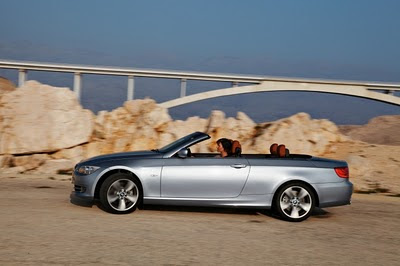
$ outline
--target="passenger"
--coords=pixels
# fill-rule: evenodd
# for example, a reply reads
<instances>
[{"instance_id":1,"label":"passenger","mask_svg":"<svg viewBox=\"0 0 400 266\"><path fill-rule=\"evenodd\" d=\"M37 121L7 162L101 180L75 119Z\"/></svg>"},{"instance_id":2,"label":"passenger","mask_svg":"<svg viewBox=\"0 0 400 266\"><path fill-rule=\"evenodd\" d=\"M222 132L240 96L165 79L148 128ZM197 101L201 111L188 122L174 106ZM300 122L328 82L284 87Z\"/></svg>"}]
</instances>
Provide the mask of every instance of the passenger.
<instances>
[{"instance_id":1,"label":"passenger","mask_svg":"<svg viewBox=\"0 0 400 266\"><path fill-rule=\"evenodd\" d=\"M222 158L230 156L232 156L232 141L228 139L224 138L220 138L222 139L218 139L216 143L217 143L217 151L221 154L216 157L222 157Z\"/></svg>"}]
</instances>

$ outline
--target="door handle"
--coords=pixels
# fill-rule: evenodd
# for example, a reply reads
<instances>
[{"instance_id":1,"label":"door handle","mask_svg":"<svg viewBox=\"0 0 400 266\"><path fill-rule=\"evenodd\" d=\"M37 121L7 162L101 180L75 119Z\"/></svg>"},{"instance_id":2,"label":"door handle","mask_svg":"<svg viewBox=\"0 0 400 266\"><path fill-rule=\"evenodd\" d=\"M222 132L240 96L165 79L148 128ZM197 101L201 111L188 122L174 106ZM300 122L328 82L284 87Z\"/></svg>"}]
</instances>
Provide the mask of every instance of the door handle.
<instances>
[{"instance_id":1,"label":"door handle","mask_svg":"<svg viewBox=\"0 0 400 266\"><path fill-rule=\"evenodd\" d=\"M248 165L242 164L234 164L230 166L237 169L240 168L244 168Z\"/></svg>"}]
</instances>

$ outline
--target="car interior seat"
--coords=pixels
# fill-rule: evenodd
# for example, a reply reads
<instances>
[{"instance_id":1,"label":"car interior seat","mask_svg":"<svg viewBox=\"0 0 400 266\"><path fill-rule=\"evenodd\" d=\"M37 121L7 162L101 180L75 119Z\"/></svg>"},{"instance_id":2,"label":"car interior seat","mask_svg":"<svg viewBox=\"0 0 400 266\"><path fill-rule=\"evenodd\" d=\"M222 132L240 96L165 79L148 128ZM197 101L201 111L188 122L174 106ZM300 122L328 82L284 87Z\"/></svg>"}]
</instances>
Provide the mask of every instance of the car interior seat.
<instances>
[{"instance_id":1,"label":"car interior seat","mask_svg":"<svg viewBox=\"0 0 400 266\"><path fill-rule=\"evenodd\" d=\"M273 143L270 147L270 153L272 157L277 157L278 155L278 145L277 143Z\"/></svg>"},{"instance_id":2,"label":"car interior seat","mask_svg":"<svg viewBox=\"0 0 400 266\"><path fill-rule=\"evenodd\" d=\"M282 145L279 145L277 149L278 157L281 158L289 157L290 153L289 154L289 149L286 148L284 144L280 144Z\"/></svg>"},{"instance_id":3,"label":"car interior seat","mask_svg":"<svg viewBox=\"0 0 400 266\"><path fill-rule=\"evenodd\" d=\"M234 157L241 157L242 150L240 142L236 140L233 140L232 143L232 153Z\"/></svg>"}]
</instances>

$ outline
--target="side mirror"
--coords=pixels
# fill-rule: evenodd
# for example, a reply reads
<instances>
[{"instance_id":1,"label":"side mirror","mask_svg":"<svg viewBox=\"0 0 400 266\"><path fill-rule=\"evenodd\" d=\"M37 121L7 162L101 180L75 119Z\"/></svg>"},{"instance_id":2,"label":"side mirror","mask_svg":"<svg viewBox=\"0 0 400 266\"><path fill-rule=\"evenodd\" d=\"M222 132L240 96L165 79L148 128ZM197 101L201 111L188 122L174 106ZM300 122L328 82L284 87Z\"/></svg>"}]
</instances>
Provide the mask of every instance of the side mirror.
<instances>
[{"instance_id":1,"label":"side mirror","mask_svg":"<svg viewBox=\"0 0 400 266\"><path fill-rule=\"evenodd\" d=\"M184 148L184 149L179 150L177 154L178 157L181 158L187 158L189 154L189 153L188 149Z\"/></svg>"}]
</instances>

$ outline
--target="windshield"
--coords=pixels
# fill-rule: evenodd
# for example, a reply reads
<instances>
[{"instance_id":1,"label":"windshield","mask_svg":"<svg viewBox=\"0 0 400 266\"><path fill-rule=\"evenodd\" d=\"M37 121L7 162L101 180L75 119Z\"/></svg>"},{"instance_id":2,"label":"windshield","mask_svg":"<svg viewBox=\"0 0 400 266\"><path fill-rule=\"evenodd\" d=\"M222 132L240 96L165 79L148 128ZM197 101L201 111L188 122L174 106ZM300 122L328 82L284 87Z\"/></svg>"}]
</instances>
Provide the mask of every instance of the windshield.
<instances>
[{"instance_id":1,"label":"windshield","mask_svg":"<svg viewBox=\"0 0 400 266\"><path fill-rule=\"evenodd\" d=\"M160 149L158 150L163 153L173 150L174 150L180 147L185 143L187 143L194 139L199 137L199 133L197 132L191 134L181 138L167 145Z\"/></svg>"}]
</instances>

